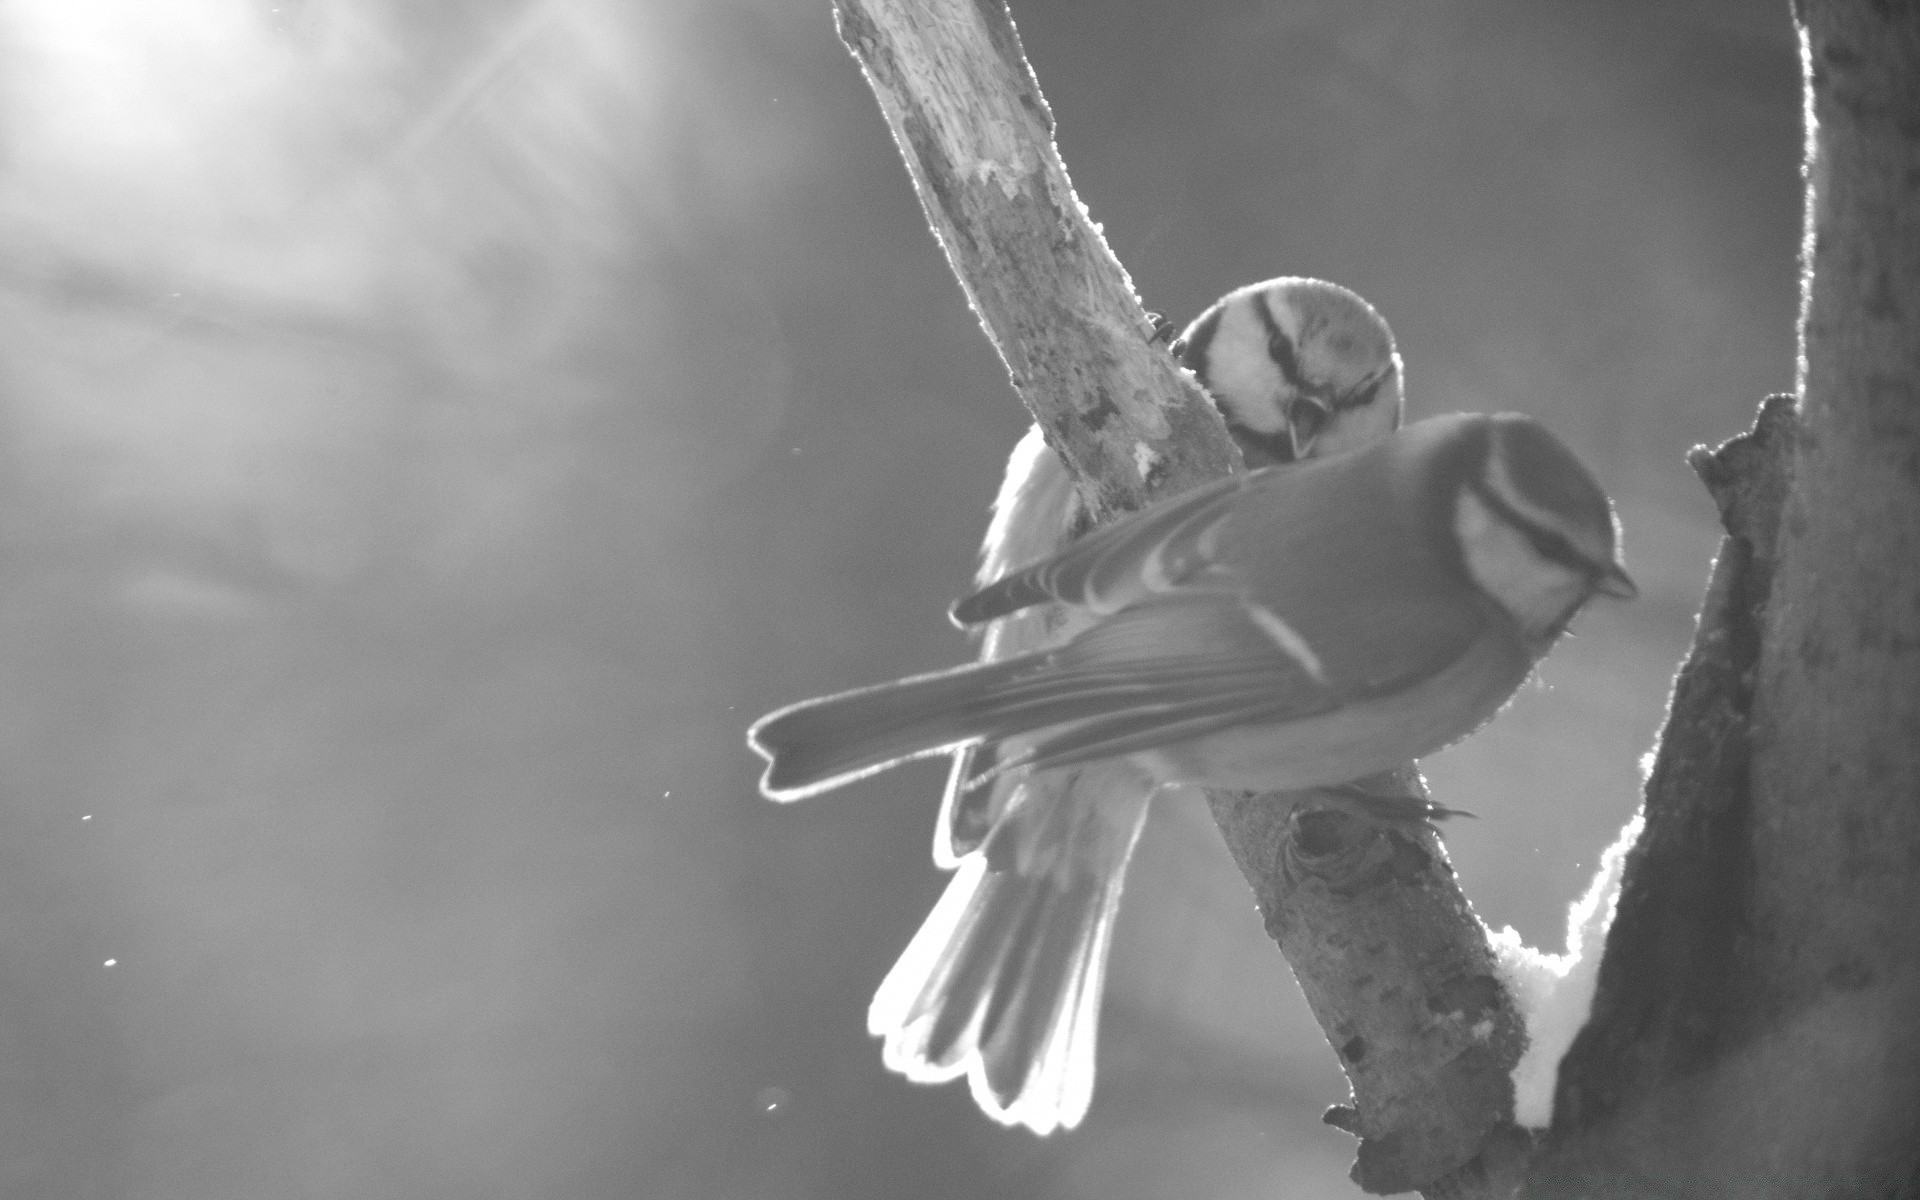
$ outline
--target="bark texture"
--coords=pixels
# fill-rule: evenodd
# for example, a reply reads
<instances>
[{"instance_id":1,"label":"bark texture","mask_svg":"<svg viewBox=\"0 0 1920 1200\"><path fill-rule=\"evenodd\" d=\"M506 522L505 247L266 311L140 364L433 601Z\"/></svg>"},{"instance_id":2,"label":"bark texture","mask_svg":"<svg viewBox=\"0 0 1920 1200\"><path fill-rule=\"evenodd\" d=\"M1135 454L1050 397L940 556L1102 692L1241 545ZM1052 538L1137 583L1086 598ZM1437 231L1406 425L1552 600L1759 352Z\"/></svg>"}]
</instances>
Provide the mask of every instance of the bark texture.
<instances>
[{"instance_id":1,"label":"bark texture","mask_svg":"<svg viewBox=\"0 0 1920 1200\"><path fill-rule=\"evenodd\" d=\"M1527 1140L1511 1123L1514 1099L1510 1072L1526 1048L1525 1027L1498 977L1485 931L1462 892L1436 830L1429 826L1379 826L1339 809L1337 798L1316 793L1252 795L1225 793L1208 797L1237 864L1253 886L1266 929L1290 964L1353 1089L1353 1103L1330 1108L1324 1120L1362 1139L1351 1176L1364 1189L1379 1195L1414 1190L1460 1198L1503 1193L1489 1181L1507 1176L1513 1149ZM1417 776L1408 768L1408 792L1419 792Z\"/></svg>"},{"instance_id":2,"label":"bark texture","mask_svg":"<svg viewBox=\"0 0 1920 1200\"><path fill-rule=\"evenodd\" d=\"M862 65L908 167L931 227L1010 374L1012 384L1077 480L1088 514L1097 521L1132 510L1160 492L1181 489L1239 468L1239 454L1204 394L1149 337L1151 327L1125 273L1075 196L1052 139L1052 118L1000 0L836 0L840 37ZM1519 1017L1496 977L1486 939L1432 831L1387 829L1353 816L1336 796L1222 794L1210 796L1216 821L1354 1086L1353 1104L1330 1110L1328 1120L1362 1138L1353 1176L1366 1190L1383 1193L1423 1187L1452 1175L1448 1196L1493 1194L1487 1162L1514 1162L1510 1071L1525 1047ZM1414 796L1422 789L1411 767L1398 786Z\"/></svg>"},{"instance_id":3,"label":"bark texture","mask_svg":"<svg viewBox=\"0 0 1920 1200\"><path fill-rule=\"evenodd\" d=\"M1920 5L1808 0L1796 9L1807 54L1807 210L1799 394L1768 401L1753 432L1695 461L1722 509L1728 532L1647 792L1647 831L1631 857L1590 1023L1561 1067L1554 1128L1529 1190L1539 1196L1887 1197L1920 1195Z\"/></svg>"},{"instance_id":4,"label":"bark texture","mask_svg":"<svg viewBox=\"0 0 1920 1200\"><path fill-rule=\"evenodd\" d=\"M935 237L1009 373L1012 384L1072 473L1095 520L1138 508L1154 495L1220 477L1239 465L1239 454L1200 388L1151 339L1153 330L1128 277L1077 198L1053 142L1053 119L1003 5L990 1L842 0L835 9L841 38L861 64L900 149Z\"/></svg>"}]
</instances>

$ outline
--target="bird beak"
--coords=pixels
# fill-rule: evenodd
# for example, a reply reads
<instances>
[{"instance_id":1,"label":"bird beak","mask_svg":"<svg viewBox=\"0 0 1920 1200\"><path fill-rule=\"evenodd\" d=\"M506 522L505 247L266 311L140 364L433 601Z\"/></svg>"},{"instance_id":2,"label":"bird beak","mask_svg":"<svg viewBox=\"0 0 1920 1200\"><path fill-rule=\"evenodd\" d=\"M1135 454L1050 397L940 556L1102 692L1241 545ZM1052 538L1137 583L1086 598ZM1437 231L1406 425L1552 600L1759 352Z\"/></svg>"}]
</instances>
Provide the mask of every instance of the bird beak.
<instances>
[{"instance_id":1,"label":"bird beak","mask_svg":"<svg viewBox=\"0 0 1920 1200\"><path fill-rule=\"evenodd\" d=\"M1316 399L1303 396L1295 400L1288 410L1288 430L1295 462L1307 457L1314 443L1327 424L1331 415L1329 409Z\"/></svg>"},{"instance_id":2,"label":"bird beak","mask_svg":"<svg viewBox=\"0 0 1920 1200\"><path fill-rule=\"evenodd\" d=\"M1618 564L1609 564L1595 575L1593 583L1594 590L1602 594L1622 600L1633 600L1639 595L1639 588Z\"/></svg>"}]
</instances>

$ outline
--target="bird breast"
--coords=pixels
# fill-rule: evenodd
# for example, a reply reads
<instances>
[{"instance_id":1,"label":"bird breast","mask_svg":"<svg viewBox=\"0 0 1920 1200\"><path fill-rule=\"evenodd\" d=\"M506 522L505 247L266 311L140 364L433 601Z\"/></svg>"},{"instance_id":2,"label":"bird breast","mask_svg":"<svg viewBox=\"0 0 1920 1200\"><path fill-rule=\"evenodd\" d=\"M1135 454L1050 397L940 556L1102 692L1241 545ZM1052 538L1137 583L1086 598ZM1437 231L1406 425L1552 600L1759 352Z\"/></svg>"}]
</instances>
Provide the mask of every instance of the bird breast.
<instances>
[{"instance_id":1,"label":"bird breast","mask_svg":"<svg viewBox=\"0 0 1920 1200\"><path fill-rule=\"evenodd\" d=\"M1333 785L1391 769L1445 747L1473 732L1499 710L1532 670L1533 660L1511 626L1489 621L1484 633L1443 669L1406 688L1354 702L1319 715L1273 724L1254 723L1133 755L1143 770L1166 782L1252 790L1291 790Z\"/></svg>"}]
</instances>

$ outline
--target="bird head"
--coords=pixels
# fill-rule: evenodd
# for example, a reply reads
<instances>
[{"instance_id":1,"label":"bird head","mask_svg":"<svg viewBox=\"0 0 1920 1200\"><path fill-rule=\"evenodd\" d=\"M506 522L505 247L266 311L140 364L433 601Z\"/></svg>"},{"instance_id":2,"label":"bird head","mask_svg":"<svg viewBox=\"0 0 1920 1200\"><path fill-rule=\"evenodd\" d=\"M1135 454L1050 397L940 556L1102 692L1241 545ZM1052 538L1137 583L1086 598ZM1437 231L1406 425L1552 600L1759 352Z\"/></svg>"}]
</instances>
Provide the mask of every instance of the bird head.
<instances>
[{"instance_id":1,"label":"bird head","mask_svg":"<svg viewBox=\"0 0 1920 1200\"><path fill-rule=\"evenodd\" d=\"M1284 276L1235 290L1198 317L1174 344L1173 352L1212 395L1251 468L1355 449L1398 428L1403 406L1402 369L1389 326L1365 300L1347 289L1319 280Z\"/></svg>"},{"instance_id":2,"label":"bird head","mask_svg":"<svg viewBox=\"0 0 1920 1200\"><path fill-rule=\"evenodd\" d=\"M1620 563L1618 524L1608 496L1578 458L1546 428L1525 415L1509 413L1486 417L1483 452L1464 464L1454 497L1453 524L1464 564L1477 585L1511 614L1533 652L1542 654L1587 600L1598 594L1631 600L1638 590Z\"/></svg>"}]
</instances>

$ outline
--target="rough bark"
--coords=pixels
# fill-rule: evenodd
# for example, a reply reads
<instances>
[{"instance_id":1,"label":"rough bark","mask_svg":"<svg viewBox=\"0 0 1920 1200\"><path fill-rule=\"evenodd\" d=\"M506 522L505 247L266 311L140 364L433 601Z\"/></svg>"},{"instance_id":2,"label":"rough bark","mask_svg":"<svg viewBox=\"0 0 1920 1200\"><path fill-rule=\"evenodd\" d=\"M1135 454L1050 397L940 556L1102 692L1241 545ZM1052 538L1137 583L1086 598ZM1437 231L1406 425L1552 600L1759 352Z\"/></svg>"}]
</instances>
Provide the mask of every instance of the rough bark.
<instances>
[{"instance_id":1,"label":"rough bark","mask_svg":"<svg viewBox=\"0 0 1920 1200\"><path fill-rule=\"evenodd\" d=\"M1353 1103L1330 1108L1324 1120L1361 1138L1352 1178L1376 1195L1413 1190L1457 1198L1499 1195L1529 1139L1511 1123L1514 1099L1510 1073L1526 1047L1522 1020L1496 974L1492 951L1433 828L1381 828L1340 810L1332 798L1308 795L1219 793L1208 798L1231 852L1253 889L1268 932L1283 953L1353 1088Z\"/></svg>"},{"instance_id":2,"label":"rough bark","mask_svg":"<svg viewBox=\"0 0 1920 1200\"><path fill-rule=\"evenodd\" d=\"M1074 475L1095 520L1130 511L1158 493L1180 489L1239 468L1237 451L1202 393L1149 338L1150 325L1125 273L1074 194L1052 139L1052 120L1005 6L997 0L836 0L840 36L862 65L904 158L930 225L1024 402ZM1209 798L1224 838L1350 1078L1354 1103L1330 1110L1328 1120L1362 1138L1354 1178L1371 1192L1409 1191L1460 1172L1440 1190L1455 1197L1497 1193L1526 1139L1512 1128L1510 1071L1525 1046L1519 1017L1496 977L1488 944L1433 831L1381 829L1314 793L1263 796L1221 793ZM1418 793L1418 777L1409 771L1401 787Z\"/></svg>"},{"instance_id":3,"label":"rough bark","mask_svg":"<svg viewBox=\"0 0 1920 1200\"><path fill-rule=\"evenodd\" d=\"M1006 11L991 0L926 3L844 0L835 9L841 39L862 65L903 157L932 230L1018 392L1079 484L1096 520L1135 509L1161 491L1180 490L1225 474L1238 465L1238 452L1201 390L1151 340L1153 329L1126 274L1076 196L1053 141L1053 120Z\"/></svg>"},{"instance_id":4,"label":"rough bark","mask_svg":"<svg viewBox=\"0 0 1920 1200\"><path fill-rule=\"evenodd\" d=\"M1806 51L1808 142L1801 378L1797 395L1769 401L1752 433L1696 460L1728 527L1691 658L1683 670L1648 791L1646 832L1631 856L1590 1022L1561 1066L1554 1126L1529 1189L1534 1196L1920 1196L1920 5L1808 0L1796 9Z\"/></svg>"}]
</instances>

